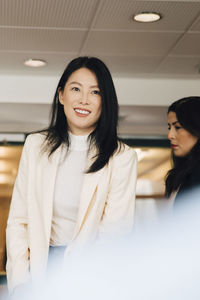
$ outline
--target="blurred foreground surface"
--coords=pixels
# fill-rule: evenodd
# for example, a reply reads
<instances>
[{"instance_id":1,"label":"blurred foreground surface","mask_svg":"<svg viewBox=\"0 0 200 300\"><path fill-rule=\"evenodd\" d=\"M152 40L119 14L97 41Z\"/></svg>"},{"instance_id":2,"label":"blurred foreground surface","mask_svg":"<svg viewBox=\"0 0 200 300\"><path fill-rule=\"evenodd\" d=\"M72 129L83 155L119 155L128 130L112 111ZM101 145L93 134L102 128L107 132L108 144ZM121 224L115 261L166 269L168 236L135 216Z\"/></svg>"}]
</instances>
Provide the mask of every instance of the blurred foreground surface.
<instances>
[{"instance_id":1,"label":"blurred foreground surface","mask_svg":"<svg viewBox=\"0 0 200 300\"><path fill-rule=\"evenodd\" d=\"M158 228L153 226L140 231L137 230L130 238L115 240L99 244L89 248L83 253L71 254L61 269L54 271L48 282L40 283L38 289L24 295L24 300L47 300L51 300L55 299L64 300L108 300L112 299L119 300L200 300L200 287L199 283L200 273L200 236L199 232L200 224L200 189L195 192L189 193L180 208L175 211L172 216L167 218L164 215L162 225ZM23 300L22 295L18 300Z\"/></svg>"}]
</instances>

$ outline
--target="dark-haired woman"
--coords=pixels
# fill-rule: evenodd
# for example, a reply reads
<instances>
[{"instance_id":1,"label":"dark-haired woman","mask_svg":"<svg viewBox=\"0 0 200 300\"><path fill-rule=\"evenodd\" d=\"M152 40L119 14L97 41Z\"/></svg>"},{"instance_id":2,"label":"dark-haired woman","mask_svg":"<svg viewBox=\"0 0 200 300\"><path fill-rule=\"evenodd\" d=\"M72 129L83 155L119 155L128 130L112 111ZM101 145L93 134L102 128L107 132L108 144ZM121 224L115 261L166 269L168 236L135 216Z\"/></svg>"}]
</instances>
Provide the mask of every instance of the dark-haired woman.
<instances>
[{"instance_id":1,"label":"dark-haired woman","mask_svg":"<svg viewBox=\"0 0 200 300\"><path fill-rule=\"evenodd\" d=\"M11 290L37 277L39 273L45 273L49 255L58 252L66 255L70 252L82 249L89 243L116 235L130 232L133 225L135 190L137 171L137 159L135 151L120 141L117 136L118 107L117 98L111 75L108 69L102 61L96 58L80 57L70 62L59 81L53 101L51 122L46 130L28 136L24 146L13 194L7 226L7 267L8 285Z\"/></svg>"},{"instance_id":2,"label":"dark-haired woman","mask_svg":"<svg viewBox=\"0 0 200 300\"><path fill-rule=\"evenodd\" d=\"M200 97L195 96L193 97L189 97L183 98L171 104L168 109L168 128L169 126L168 138L171 144L174 164L173 168L168 172L166 180L166 196L170 197L173 193L176 194L174 206L178 207L185 198L184 195L188 195L187 193L200 186Z\"/></svg>"}]
</instances>

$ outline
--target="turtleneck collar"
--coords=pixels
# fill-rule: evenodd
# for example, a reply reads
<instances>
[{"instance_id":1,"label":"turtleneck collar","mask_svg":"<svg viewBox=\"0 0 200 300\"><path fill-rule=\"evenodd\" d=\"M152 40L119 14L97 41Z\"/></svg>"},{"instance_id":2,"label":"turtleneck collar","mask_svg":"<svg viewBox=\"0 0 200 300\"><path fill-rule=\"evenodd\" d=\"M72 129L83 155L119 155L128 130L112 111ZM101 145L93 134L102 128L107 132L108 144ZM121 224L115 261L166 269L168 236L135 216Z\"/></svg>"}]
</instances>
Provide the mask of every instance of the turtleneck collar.
<instances>
[{"instance_id":1,"label":"turtleneck collar","mask_svg":"<svg viewBox=\"0 0 200 300\"><path fill-rule=\"evenodd\" d=\"M70 147L68 147L72 150L81 151L88 150L89 148L89 143L87 139L88 137L88 135L81 136L75 135L70 132L69 131Z\"/></svg>"}]
</instances>

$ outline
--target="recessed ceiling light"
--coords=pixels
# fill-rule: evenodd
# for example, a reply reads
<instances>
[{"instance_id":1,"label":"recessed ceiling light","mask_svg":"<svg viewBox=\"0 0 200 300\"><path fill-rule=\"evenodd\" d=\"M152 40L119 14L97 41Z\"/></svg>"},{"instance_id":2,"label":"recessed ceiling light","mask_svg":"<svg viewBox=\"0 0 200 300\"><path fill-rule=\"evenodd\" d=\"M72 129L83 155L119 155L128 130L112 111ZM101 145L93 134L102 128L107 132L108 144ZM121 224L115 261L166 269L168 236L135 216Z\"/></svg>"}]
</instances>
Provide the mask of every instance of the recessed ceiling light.
<instances>
[{"instance_id":1,"label":"recessed ceiling light","mask_svg":"<svg viewBox=\"0 0 200 300\"><path fill-rule=\"evenodd\" d=\"M144 12L137 14L133 16L133 20L139 22L155 22L161 19L161 15L159 13L151 12Z\"/></svg>"},{"instance_id":2,"label":"recessed ceiling light","mask_svg":"<svg viewBox=\"0 0 200 300\"><path fill-rule=\"evenodd\" d=\"M24 63L26 66L33 67L42 67L46 65L47 63L47 62L41 59L29 59L24 62Z\"/></svg>"}]
</instances>

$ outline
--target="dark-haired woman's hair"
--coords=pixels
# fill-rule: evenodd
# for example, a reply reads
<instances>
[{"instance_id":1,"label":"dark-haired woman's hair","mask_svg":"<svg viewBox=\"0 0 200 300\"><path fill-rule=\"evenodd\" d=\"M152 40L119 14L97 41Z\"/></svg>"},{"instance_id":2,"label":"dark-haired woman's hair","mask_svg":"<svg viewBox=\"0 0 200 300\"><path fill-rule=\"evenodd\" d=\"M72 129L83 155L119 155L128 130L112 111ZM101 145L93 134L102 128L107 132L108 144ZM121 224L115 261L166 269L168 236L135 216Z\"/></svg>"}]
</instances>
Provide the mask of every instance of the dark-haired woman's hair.
<instances>
[{"instance_id":1,"label":"dark-haired woman's hair","mask_svg":"<svg viewBox=\"0 0 200 300\"><path fill-rule=\"evenodd\" d=\"M188 176L192 173L193 169L198 162L200 162L200 97L193 96L189 97L183 98L171 104L168 109L168 113L171 112L177 113L176 114L177 119L181 126L190 133L198 138L197 142L187 155L181 157L177 157L172 154L173 163L174 165L172 169L167 173L166 180L166 188L165 192L167 197L171 197L169 196L180 187L182 183L186 181Z\"/></svg>"},{"instance_id":2,"label":"dark-haired woman's hair","mask_svg":"<svg viewBox=\"0 0 200 300\"><path fill-rule=\"evenodd\" d=\"M45 130L47 133L45 141L45 151L47 151L50 156L63 142L69 147L70 143L68 130L69 129L63 106L59 101L58 95L59 91L64 91L65 85L68 79L72 73L81 68L87 68L95 74L97 79L101 97L102 104L101 115L95 129L89 136L90 146L95 144L97 151L97 156L87 172L89 173L98 171L105 166L118 147L117 127L118 121L118 104L116 92L110 72L104 63L100 59L93 57L77 57L68 64L59 81L54 97L51 112L51 119L49 127Z\"/></svg>"}]
</instances>

